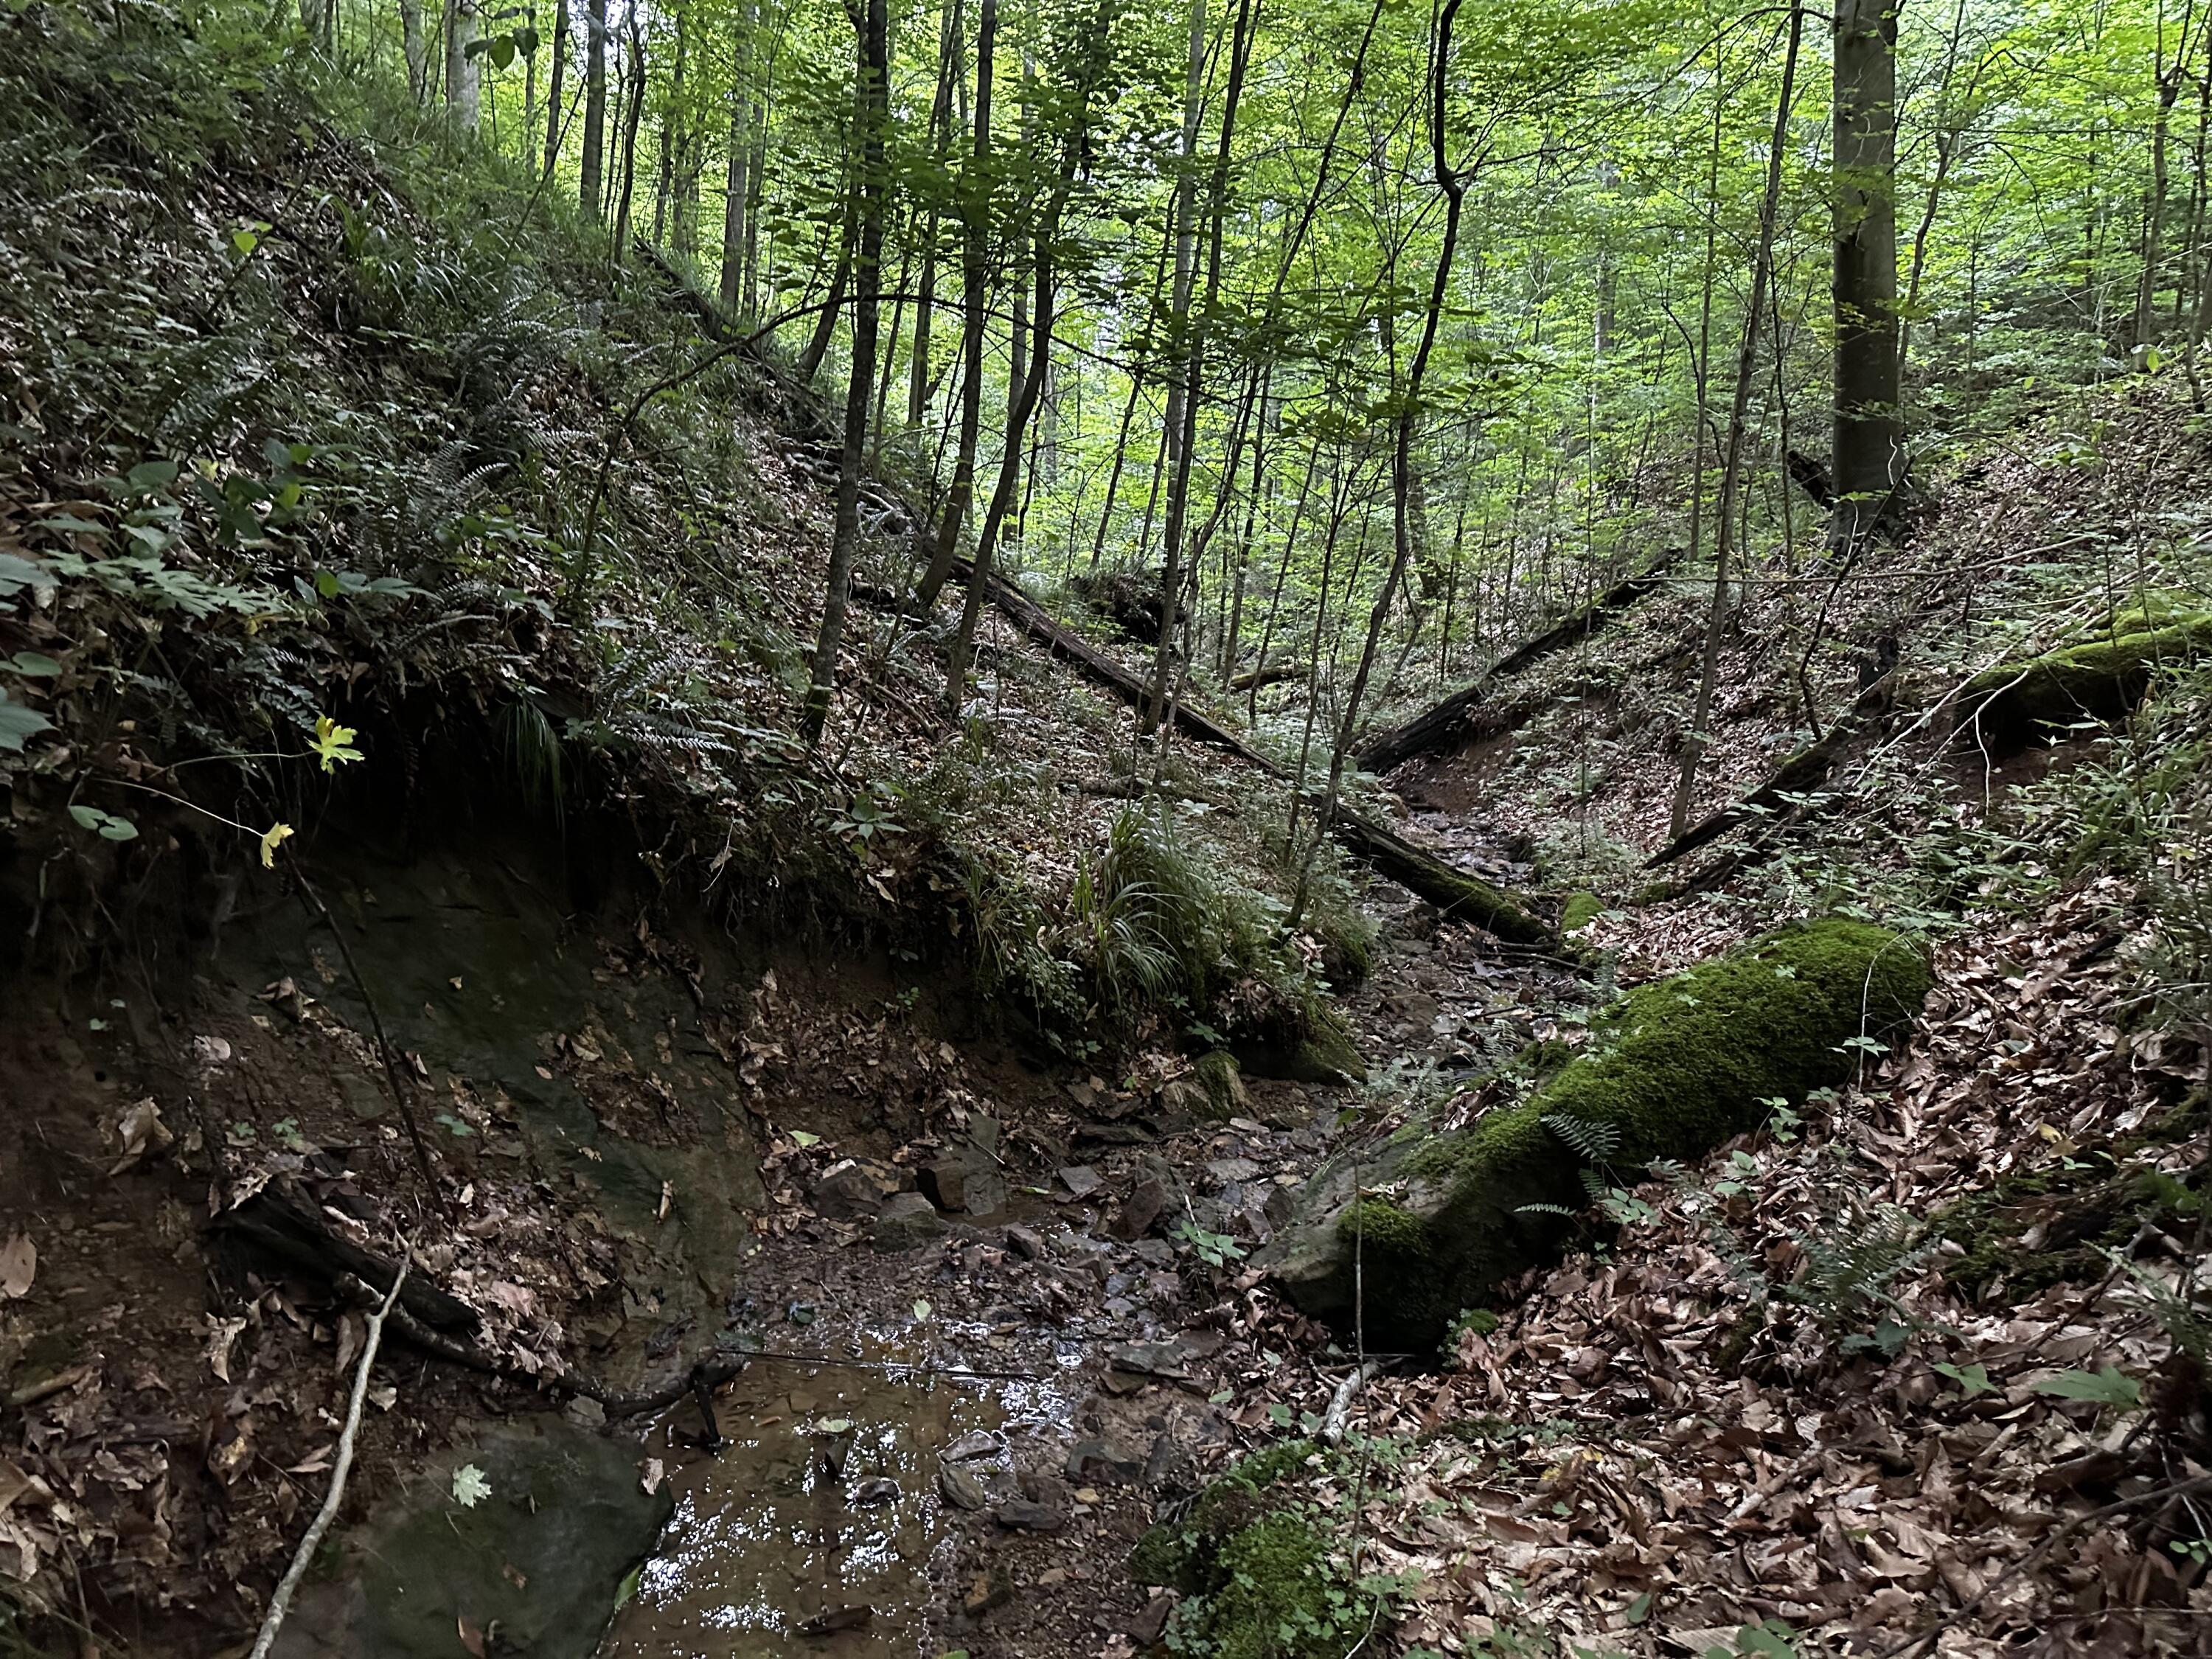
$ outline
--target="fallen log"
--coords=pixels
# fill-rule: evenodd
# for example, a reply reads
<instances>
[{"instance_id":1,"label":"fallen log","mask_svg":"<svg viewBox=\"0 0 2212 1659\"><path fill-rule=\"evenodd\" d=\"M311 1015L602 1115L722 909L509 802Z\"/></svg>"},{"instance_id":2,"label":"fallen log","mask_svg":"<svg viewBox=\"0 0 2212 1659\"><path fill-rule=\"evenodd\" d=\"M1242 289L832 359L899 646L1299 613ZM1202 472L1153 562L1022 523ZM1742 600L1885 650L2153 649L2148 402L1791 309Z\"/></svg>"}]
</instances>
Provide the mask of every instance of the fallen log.
<instances>
[{"instance_id":1,"label":"fallen log","mask_svg":"<svg viewBox=\"0 0 2212 1659\"><path fill-rule=\"evenodd\" d=\"M1510 943L1549 944L1556 931L1497 889L1339 804L1331 819L1332 831L1352 854L1452 916L1475 922ZM1147 682L1053 617L1009 580L993 573L985 596L1028 636L1085 674L1141 708L1149 694ZM1680 556L1670 551L1651 569L1607 591L1595 605L1514 653L1501 667L1507 672L1558 647L1575 628L1587 632L1604 609L1624 604L1656 581ZM1276 778L1288 781L1289 773L1216 721L1179 698L1171 701L1175 729L1205 744L1229 751ZM729 321L650 246L641 246L711 338L732 338ZM805 411L818 431L830 419L818 401L781 374L756 345L741 354L768 375L794 406ZM917 531L927 522L887 480L878 479L886 493L901 501ZM952 574L963 583L973 578L973 561L956 559Z\"/></svg>"},{"instance_id":2,"label":"fallen log","mask_svg":"<svg viewBox=\"0 0 2212 1659\"><path fill-rule=\"evenodd\" d=\"M1684 550L1669 549L1645 570L1614 584L1583 606L1500 659L1473 683L1407 721L1370 738L1356 755L1363 769L1379 775L1389 772L1413 757L1443 746L1466 734L1474 711L1484 702L1494 684L1589 635L1613 613L1629 605L1658 586L1684 557Z\"/></svg>"},{"instance_id":3,"label":"fallen log","mask_svg":"<svg viewBox=\"0 0 2212 1659\"><path fill-rule=\"evenodd\" d=\"M1670 863L1754 818L1771 817L1778 808L1791 805L1786 798L1802 795L1826 781L1845 748L1874 720L1887 713L1894 702L1893 677L1886 673L1869 686L1819 740L1790 757L1765 781L1741 799L1712 814L1650 856L1644 867L1652 869Z\"/></svg>"},{"instance_id":4,"label":"fallen log","mask_svg":"<svg viewBox=\"0 0 2212 1659\"><path fill-rule=\"evenodd\" d=\"M1274 684L1298 679L1305 676L1308 671L1304 664L1288 660L1262 665L1233 674L1228 683L1230 690L1241 692L1255 691Z\"/></svg>"},{"instance_id":5,"label":"fallen log","mask_svg":"<svg viewBox=\"0 0 2212 1659\"><path fill-rule=\"evenodd\" d=\"M211 1230L257 1249L313 1279L335 1285L349 1277L362 1282L381 1297L399 1276L399 1264L382 1259L339 1235L325 1222L313 1199L288 1181L273 1181L237 1205L212 1218ZM435 1331L475 1334L482 1323L475 1310L418 1276L409 1276L404 1284L399 1306L414 1321Z\"/></svg>"},{"instance_id":6,"label":"fallen log","mask_svg":"<svg viewBox=\"0 0 2212 1659\"><path fill-rule=\"evenodd\" d=\"M1555 930L1500 890L1459 869L1381 823L1346 808L1340 802L1330 821L1332 833L1352 854L1455 919L1473 921L1511 944L1547 945L1557 938ZM994 574L987 595L1032 638L1136 707L1141 706L1149 691L1142 677L1112 659L1049 616L1013 585ZM1235 755L1273 777L1287 781L1291 775L1218 723L1177 699L1174 711L1177 730ZM964 581L972 575L972 563L956 561L955 574Z\"/></svg>"}]
</instances>

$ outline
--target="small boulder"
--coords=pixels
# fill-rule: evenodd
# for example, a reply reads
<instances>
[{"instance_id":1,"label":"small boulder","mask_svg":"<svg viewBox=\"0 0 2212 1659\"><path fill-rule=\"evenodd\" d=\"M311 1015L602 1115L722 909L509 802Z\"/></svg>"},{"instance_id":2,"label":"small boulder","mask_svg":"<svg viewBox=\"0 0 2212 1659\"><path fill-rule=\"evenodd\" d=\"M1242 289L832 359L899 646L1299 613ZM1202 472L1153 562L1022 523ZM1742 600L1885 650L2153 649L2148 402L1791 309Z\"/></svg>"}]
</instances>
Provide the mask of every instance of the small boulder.
<instances>
[{"instance_id":1,"label":"small boulder","mask_svg":"<svg viewBox=\"0 0 2212 1659\"><path fill-rule=\"evenodd\" d=\"M905 1174L894 1165L872 1158L848 1158L832 1164L814 1184L811 1195L816 1208L824 1216L854 1220L873 1214L887 1201L909 1185Z\"/></svg>"},{"instance_id":2,"label":"small boulder","mask_svg":"<svg viewBox=\"0 0 2212 1659\"><path fill-rule=\"evenodd\" d=\"M899 1253L919 1249L942 1237L947 1231L946 1223L929 1199L919 1193L901 1193L892 1197L878 1211L871 1235L875 1249L886 1253Z\"/></svg>"},{"instance_id":3,"label":"small boulder","mask_svg":"<svg viewBox=\"0 0 2212 1659\"><path fill-rule=\"evenodd\" d=\"M1136 1182L1122 1198L1109 1226L1115 1237L1132 1243L1150 1232L1169 1206L1169 1194L1165 1181L1157 1176L1146 1177Z\"/></svg>"},{"instance_id":4,"label":"small boulder","mask_svg":"<svg viewBox=\"0 0 2212 1659\"><path fill-rule=\"evenodd\" d=\"M994 1512L994 1518L1003 1528L1041 1534L1055 1534L1063 1529L1066 1517L1057 1507L1019 1498L1000 1504Z\"/></svg>"}]
</instances>

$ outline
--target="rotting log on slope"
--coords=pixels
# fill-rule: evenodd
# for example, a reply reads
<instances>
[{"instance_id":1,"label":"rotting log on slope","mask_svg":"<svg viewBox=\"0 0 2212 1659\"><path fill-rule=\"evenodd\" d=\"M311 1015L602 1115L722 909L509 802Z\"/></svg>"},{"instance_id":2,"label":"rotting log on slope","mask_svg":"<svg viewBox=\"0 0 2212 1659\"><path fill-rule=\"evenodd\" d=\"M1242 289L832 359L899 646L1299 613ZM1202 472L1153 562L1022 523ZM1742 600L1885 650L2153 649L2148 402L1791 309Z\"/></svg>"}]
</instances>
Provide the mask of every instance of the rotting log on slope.
<instances>
[{"instance_id":1,"label":"rotting log on slope","mask_svg":"<svg viewBox=\"0 0 2212 1659\"><path fill-rule=\"evenodd\" d=\"M1509 943L1545 946L1556 939L1556 931L1500 890L1459 869L1377 821L1352 811L1339 802L1330 822L1333 833L1352 854L1455 919L1472 921ZM988 595L1000 610L1042 646L1133 704L1139 704L1147 693L1144 678L1111 659L1054 618L1009 582L993 575ZM1211 718L1178 700L1173 705L1176 725L1185 734L1228 751L1275 778L1288 781L1291 773ZM962 560L954 572L964 582L973 568Z\"/></svg>"},{"instance_id":2,"label":"rotting log on slope","mask_svg":"<svg viewBox=\"0 0 2212 1659\"><path fill-rule=\"evenodd\" d=\"M1470 685L1443 699L1409 720L1371 738L1356 755L1363 769L1380 775L1392 770L1407 760L1451 743L1469 733L1477 710L1485 703L1496 683L1589 635L1612 614L1626 607L1658 586L1684 556L1680 550L1668 550L1646 570L1620 580L1548 629L1529 640L1491 666Z\"/></svg>"}]
</instances>

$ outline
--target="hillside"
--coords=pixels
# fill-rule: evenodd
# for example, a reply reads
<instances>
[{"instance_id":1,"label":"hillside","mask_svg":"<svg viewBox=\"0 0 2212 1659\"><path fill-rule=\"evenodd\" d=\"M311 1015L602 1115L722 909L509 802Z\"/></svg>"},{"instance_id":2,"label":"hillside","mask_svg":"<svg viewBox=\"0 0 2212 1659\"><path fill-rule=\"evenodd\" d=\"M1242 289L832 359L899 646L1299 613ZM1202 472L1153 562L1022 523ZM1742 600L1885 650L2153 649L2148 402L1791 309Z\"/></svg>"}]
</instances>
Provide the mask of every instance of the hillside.
<instances>
[{"instance_id":1,"label":"hillside","mask_svg":"<svg viewBox=\"0 0 2212 1659\"><path fill-rule=\"evenodd\" d=\"M1553 258L1487 161L1431 168L1438 203L1495 209L1496 265L1455 266L1453 235L1384 189L1419 120L1527 123L1558 85L1603 114L1668 44L1641 13L1532 9L1514 52L1452 40L1450 20L1214 20L1010 9L988 188L948 169L955 121L994 129L948 8L933 114L881 6L848 19L858 78L829 80L830 21L746 15L728 66L703 43L718 10L556 15L597 136L571 137L526 14L170 9L29 4L0 21L0 1652L163 1656L893 1654L1002 1659L2203 1652L2209 1596L2203 1118L2211 1040L2211 461L2192 353L2016 377L1915 384L1915 476L1852 496L1846 409L1826 463L1790 449L1787 337L1758 408L1637 404L1596 347L1578 428L1552 421L1553 307L1650 323L1636 283L1535 283L1526 347L1498 343L1490 273ZM771 195L726 222L720 280L701 239L707 109ZM1235 168L1239 77L1259 42L1353 61L1318 118L1259 71ZM1385 262L1319 204L1359 100ZM1152 295L1115 231L1170 202ZM1486 403L1553 448L1460 444ZM1779 236L1781 141L1752 246ZM923 307L979 355L931 357ZM1426 312L1397 258L1437 256ZM1752 288L1739 386L1769 325ZM850 212L805 207L824 166ZM1183 94L1182 172L1159 160Z\"/></svg>"}]
</instances>

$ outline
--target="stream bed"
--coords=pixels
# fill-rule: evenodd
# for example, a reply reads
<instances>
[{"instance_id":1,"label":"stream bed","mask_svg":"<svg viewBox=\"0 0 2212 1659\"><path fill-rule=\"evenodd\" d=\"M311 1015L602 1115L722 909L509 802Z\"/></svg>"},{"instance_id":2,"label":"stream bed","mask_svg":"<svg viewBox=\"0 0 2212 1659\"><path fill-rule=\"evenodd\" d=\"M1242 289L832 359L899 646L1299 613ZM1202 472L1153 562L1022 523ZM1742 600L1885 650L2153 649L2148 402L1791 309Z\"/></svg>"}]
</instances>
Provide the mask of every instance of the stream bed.
<instances>
[{"instance_id":1,"label":"stream bed","mask_svg":"<svg viewBox=\"0 0 2212 1659\"><path fill-rule=\"evenodd\" d=\"M1043 1352L1022 1376L957 1376L963 1337L981 1338L988 1328L921 1320L902 1330L866 1328L807 1345L848 1364L758 1359L715 1397L721 1449L711 1457L699 1449L700 1409L687 1399L657 1424L646 1450L663 1460L676 1510L601 1647L602 1659L738 1659L800 1650L836 1659L922 1653L928 1621L957 1599L951 1571L963 1514L945 1495L951 1465L994 1498L1011 1491L1021 1444L1036 1436L1062 1439L1077 1405L1079 1351ZM1002 1349L981 1368L1007 1370Z\"/></svg>"}]
</instances>

